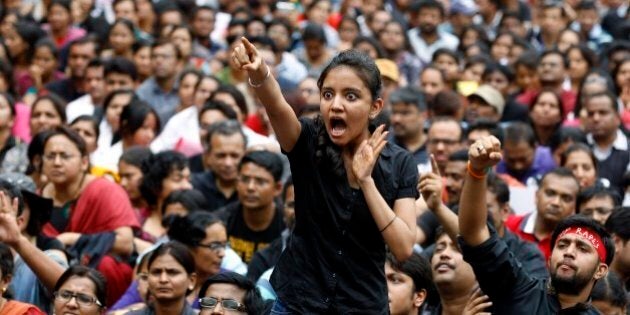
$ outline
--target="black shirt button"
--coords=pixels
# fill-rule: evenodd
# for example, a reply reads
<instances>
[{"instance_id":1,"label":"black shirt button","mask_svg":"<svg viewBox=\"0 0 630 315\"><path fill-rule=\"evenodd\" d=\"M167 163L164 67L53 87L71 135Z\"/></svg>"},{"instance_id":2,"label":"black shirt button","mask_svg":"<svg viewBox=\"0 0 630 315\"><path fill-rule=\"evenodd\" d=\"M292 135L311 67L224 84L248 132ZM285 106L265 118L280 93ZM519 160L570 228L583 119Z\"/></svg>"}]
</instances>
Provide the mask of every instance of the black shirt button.
<instances>
[{"instance_id":1,"label":"black shirt button","mask_svg":"<svg viewBox=\"0 0 630 315\"><path fill-rule=\"evenodd\" d=\"M342 251L340 249L337 253L338 255L342 255Z\"/></svg>"},{"instance_id":2,"label":"black shirt button","mask_svg":"<svg viewBox=\"0 0 630 315\"><path fill-rule=\"evenodd\" d=\"M336 278L336 273L333 273L332 276L332 278Z\"/></svg>"}]
</instances>

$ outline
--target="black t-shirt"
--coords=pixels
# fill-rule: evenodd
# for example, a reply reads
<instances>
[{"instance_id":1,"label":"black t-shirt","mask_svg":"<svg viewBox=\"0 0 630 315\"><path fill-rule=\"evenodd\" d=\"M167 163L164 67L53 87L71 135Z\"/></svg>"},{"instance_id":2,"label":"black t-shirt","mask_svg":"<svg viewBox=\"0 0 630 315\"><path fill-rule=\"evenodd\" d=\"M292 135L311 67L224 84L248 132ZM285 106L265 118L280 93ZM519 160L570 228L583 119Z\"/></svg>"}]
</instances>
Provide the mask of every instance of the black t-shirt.
<instances>
[{"instance_id":1,"label":"black t-shirt","mask_svg":"<svg viewBox=\"0 0 630 315\"><path fill-rule=\"evenodd\" d=\"M294 183L296 224L271 278L271 283L279 298L291 312L298 314L329 313L354 314L388 314L387 286L384 271L386 248L384 240L372 216L361 191L351 188L344 173L340 178L328 165L317 162L316 148L319 128L324 128L309 118L300 119L301 133L292 151L288 153ZM391 208L398 199L419 197L416 188L418 176L417 168L409 152L395 145L387 144L381 153L372 173L377 189Z\"/></svg>"},{"instance_id":2,"label":"black t-shirt","mask_svg":"<svg viewBox=\"0 0 630 315\"><path fill-rule=\"evenodd\" d=\"M243 210L241 204L239 202L228 205L218 213L223 219L225 223L230 246L241 258L244 262L249 263L256 252L269 246L270 243L279 238L285 227L282 210L276 206L275 210L275 214L269 226L264 231L254 231L249 228L246 223L243 216Z\"/></svg>"},{"instance_id":3,"label":"black t-shirt","mask_svg":"<svg viewBox=\"0 0 630 315\"><path fill-rule=\"evenodd\" d=\"M235 191L230 197L226 198L224 194L220 191L216 185L214 175L208 171L206 172L193 174L190 180L193 188L201 192L206 198L208 205L208 210L215 211L221 208L226 206L231 203L238 201L237 193Z\"/></svg>"}]
</instances>

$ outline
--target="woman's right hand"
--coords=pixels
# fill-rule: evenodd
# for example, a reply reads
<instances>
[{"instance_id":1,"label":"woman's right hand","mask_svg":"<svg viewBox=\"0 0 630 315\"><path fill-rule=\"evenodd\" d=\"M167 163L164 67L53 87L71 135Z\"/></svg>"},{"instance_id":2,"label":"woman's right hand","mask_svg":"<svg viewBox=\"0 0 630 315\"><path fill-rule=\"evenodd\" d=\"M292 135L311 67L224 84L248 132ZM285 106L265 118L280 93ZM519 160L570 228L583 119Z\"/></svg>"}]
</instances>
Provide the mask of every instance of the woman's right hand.
<instances>
[{"instance_id":1,"label":"woman's right hand","mask_svg":"<svg viewBox=\"0 0 630 315\"><path fill-rule=\"evenodd\" d=\"M21 232L17 222L18 200L16 197L12 202L9 196L4 192L0 191L0 240L10 246L13 247L20 241Z\"/></svg>"},{"instance_id":2,"label":"woman's right hand","mask_svg":"<svg viewBox=\"0 0 630 315\"><path fill-rule=\"evenodd\" d=\"M233 64L237 70L243 70L247 71L254 82L260 82L266 78L266 71L270 71L266 67L256 47L244 37L241 38L241 43L236 46L233 51L231 57Z\"/></svg>"}]
</instances>

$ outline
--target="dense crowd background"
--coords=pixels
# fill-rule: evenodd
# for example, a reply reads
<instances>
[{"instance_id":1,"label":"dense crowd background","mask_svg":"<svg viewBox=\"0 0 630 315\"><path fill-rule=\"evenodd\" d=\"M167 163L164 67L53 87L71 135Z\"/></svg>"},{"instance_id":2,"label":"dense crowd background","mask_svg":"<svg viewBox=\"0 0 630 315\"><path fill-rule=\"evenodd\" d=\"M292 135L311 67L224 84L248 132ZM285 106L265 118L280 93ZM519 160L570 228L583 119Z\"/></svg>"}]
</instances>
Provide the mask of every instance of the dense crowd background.
<instances>
[{"instance_id":1,"label":"dense crowd background","mask_svg":"<svg viewBox=\"0 0 630 315\"><path fill-rule=\"evenodd\" d=\"M241 0L2 0L0 11L0 238L8 246L0 245L0 314L32 314L74 311L82 313L181 314L230 311L261 314L270 309L276 296L268 279L288 240L295 222L293 181L287 160L247 72L235 67L232 52L244 35L254 45L298 117L314 118L319 114L321 73L338 52L355 48L374 60L380 72L385 110L375 120L389 129L388 141L409 150L420 174L442 174L442 203L456 212L468 166L468 146L490 134L501 140L503 157L488 177L486 198L491 224L532 276L547 278L553 228L576 212L594 218L615 237L615 256L607 279L598 281L591 300L605 315L626 313L626 285L630 279L630 198L630 139L630 25L628 0L313 0L303 1ZM406 263L389 256L385 267L391 314L481 314L485 300L477 291L474 277L453 240L445 239L444 221L422 197L416 201L417 233L414 255Z\"/></svg>"}]
</instances>

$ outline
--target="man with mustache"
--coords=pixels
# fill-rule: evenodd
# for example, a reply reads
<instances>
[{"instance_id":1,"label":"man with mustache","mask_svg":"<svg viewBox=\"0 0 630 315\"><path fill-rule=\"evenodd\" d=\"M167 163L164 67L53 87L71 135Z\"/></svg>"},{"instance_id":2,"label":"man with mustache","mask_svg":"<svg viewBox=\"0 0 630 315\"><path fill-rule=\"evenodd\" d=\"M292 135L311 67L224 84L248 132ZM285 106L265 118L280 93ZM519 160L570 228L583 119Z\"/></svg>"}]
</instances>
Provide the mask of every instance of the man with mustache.
<instances>
[{"instance_id":1,"label":"man with mustache","mask_svg":"<svg viewBox=\"0 0 630 315\"><path fill-rule=\"evenodd\" d=\"M426 142L427 136L424 131L425 123L427 119L427 105L423 93L419 88L411 86L407 86L394 91L390 94L389 99L391 106L390 124L392 133L389 140L394 143L409 151L412 155L416 164L421 165L428 164L428 158Z\"/></svg>"},{"instance_id":2,"label":"man with mustache","mask_svg":"<svg viewBox=\"0 0 630 315\"><path fill-rule=\"evenodd\" d=\"M579 190L579 184L573 175L571 171L565 168L557 168L545 174L535 195L536 211L523 215L510 216L505 223L509 229L523 239L529 241L536 243L546 259L550 258L552 245L551 238L553 232L561 221L575 213L576 201Z\"/></svg>"},{"instance_id":3,"label":"man with mustache","mask_svg":"<svg viewBox=\"0 0 630 315\"><path fill-rule=\"evenodd\" d=\"M411 15L410 22L418 27L411 28L408 32L409 41L416 54L424 64L430 64L433 53L440 48L447 48L452 50L456 50L460 40L454 35L438 30L438 26L444 21L445 14L445 10L441 2L434 0L422 0L414 3L409 10Z\"/></svg>"},{"instance_id":4,"label":"man with mustache","mask_svg":"<svg viewBox=\"0 0 630 315\"><path fill-rule=\"evenodd\" d=\"M472 144L469 150L469 164L460 202L459 222L460 242L464 259L472 266L481 290L489 297L492 304L492 313L501 314L556 314L560 313L581 314L600 314L597 310L590 305L589 296L596 281L605 277L614 255L614 246L611 238L604 228L592 219L581 216L574 216L561 220L553 230L550 241L551 247L551 255L548 261L551 276L550 280L532 278L523 268L494 230L489 230L486 224L487 210L485 198L479 198L486 193L486 171L502 159L500 142L495 137L486 137ZM557 194L555 198L562 199L562 194Z\"/></svg>"}]
</instances>

